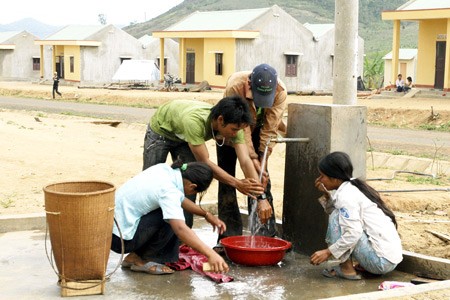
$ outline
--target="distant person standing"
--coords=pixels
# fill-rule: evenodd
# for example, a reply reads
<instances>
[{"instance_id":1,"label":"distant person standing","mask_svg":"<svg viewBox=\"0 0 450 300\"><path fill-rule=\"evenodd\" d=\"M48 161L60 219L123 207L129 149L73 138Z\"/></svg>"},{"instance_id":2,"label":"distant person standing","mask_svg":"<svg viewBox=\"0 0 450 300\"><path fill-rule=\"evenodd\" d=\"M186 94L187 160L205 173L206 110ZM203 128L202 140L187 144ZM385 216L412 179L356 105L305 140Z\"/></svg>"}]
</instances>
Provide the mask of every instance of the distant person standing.
<instances>
[{"instance_id":1,"label":"distant person standing","mask_svg":"<svg viewBox=\"0 0 450 300\"><path fill-rule=\"evenodd\" d=\"M58 91L59 83L59 77L57 73L58 72L54 72L53 81L53 86L52 95L54 100L55 98L55 92L60 96L62 97L62 94Z\"/></svg>"}]
</instances>

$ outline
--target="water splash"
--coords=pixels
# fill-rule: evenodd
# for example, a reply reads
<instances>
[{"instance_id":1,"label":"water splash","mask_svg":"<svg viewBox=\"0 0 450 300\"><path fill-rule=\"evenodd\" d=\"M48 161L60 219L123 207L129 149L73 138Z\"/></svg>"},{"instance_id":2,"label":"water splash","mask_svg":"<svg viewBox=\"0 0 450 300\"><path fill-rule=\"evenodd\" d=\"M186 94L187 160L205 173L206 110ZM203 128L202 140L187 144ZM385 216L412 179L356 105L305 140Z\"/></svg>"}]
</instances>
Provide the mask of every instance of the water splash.
<instances>
[{"instance_id":1,"label":"water splash","mask_svg":"<svg viewBox=\"0 0 450 300\"><path fill-rule=\"evenodd\" d=\"M264 226L264 224L261 224L261 223L258 216L257 215L257 202L256 200L252 200L251 203L251 207L249 217L249 229L251 233L251 236L255 236L256 233L261 230Z\"/></svg>"}]
</instances>

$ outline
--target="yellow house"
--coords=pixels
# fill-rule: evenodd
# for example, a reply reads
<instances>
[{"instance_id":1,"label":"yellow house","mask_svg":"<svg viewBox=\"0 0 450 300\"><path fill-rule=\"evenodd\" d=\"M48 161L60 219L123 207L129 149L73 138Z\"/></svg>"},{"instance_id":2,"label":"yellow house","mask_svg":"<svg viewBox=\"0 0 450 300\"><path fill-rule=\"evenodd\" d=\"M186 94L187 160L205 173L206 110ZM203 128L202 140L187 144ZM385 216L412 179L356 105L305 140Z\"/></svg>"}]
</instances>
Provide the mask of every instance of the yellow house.
<instances>
[{"instance_id":1,"label":"yellow house","mask_svg":"<svg viewBox=\"0 0 450 300\"><path fill-rule=\"evenodd\" d=\"M234 11L206 12L195 12L183 20L162 31L153 31L152 36L160 39L160 45L164 45L164 39L171 38L177 38L179 41L179 76L183 83L197 83L204 80L208 81L211 86L225 86L229 76L236 71L236 54L239 40L252 40L260 36L259 30L253 30L243 29L244 26L267 12L267 8L262 9L254 9ZM160 46L160 57L164 57L164 46ZM164 68L160 67L162 79Z\"/></svg>"},{"instance_id":2,"label":"yellow house","mask_svg":"<svg viewBox=\"0 0 450 300\"><path fill-rule=\"evenodd\" d=\"M415 84L416 77L417 73L416 71L417 61L417 49L400 48L399 51L398 62L398 66L399 74L403 74L402 75L405 82L407 77L412 77L413 83ZM384 87L389 87L395 84L397 77L391 78L392 72L392 52L389 52L383 57L384 61Z\"/></svg>"},{"instance_id":3,"label":"yellow house","mask_svg":"<svg viewBox=\"0 0 450 300\"><path fill-rule=\"evenodd\" d=\"M450 31L450 0L412 0L393 11L382 11L382 20L393 20L392 68L390 78L396 78L399 72L399 61L400 33L401 21L415 21L419 23L418 40L417 66L415 83L416 87L423 88L443 89L445 91L450 91L450 47L446 47L447 38Z\"/></svg>"},{"instance_id":4,"label":"yellow house","mask_svg":"<svg viewBox=\"0 0 450 300\"><path fill-rule=\"evenodd\" d=\"M53 76L53 72L57 72L59 77L64 79L65 81L84 84L101 84L110 83L113 76L121 64L123 60L132 59L142 59L144 54L142 44L135 38L124 31L112 25L68 25L57 32L42 40L36 40L35 44L40 46L40 56L41 60L40 71L40 77L46 79L51 79Z\"/></svg>"},{"instance_id":5,"label":"yellow house","mask_svg":"<svg viewBox=\"0 0 450 300\"><path fill-rule=\"evenodd\" d=\"M171 26L161 31L153 31L152 36L160 39L160 52L159 57L165 57L165 51L164 43L165 39L179 39L179 75L182 83L198 83L206 80L212 87L224 87L228 78L232 73L240 71L250 71L257 65L264 63L271 65L277 70L278 76L287 86L288 91L320 91L332 89L332 72L334 45L334 26L318 26L322 28L319 39L315 29L302 24L277 5L271 7L252 9L195 12ZM363 40L359 38L358 49L358 66L363 67ZM159 68L163 79L162 71L164 68Z\"/></svg>"}]
</instances>

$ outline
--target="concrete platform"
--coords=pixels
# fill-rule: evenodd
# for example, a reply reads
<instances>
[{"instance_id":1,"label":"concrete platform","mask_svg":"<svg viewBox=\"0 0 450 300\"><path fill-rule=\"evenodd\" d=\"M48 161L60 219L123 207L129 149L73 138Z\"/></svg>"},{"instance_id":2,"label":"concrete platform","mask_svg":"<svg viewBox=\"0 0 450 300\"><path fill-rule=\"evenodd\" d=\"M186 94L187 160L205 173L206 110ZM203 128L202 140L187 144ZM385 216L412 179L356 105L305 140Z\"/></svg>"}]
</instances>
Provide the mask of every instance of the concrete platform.
<instances>
[{"instance_id":1,"label":"concrete platform","mask_svg":"<svg viewBox=\"0 0 450 300\"><path fill-rule=\"evenodd\" d=\"M396 92L395 89L389 90L384 90L379 94L374 94L369 97L375 99L384 99L407 98L427 98L446 99L450 99L450 94L441 90L430 89L418 88L412 88L408 93L400 92Z\"/></svg>"},{"instance_id":2,"label":"concrete platform","mask_svg":"<svg viewBox=\"0 0 450 300\"><path fill-rule=\"evenodd\" d=\"M450 291L450 281L445 281L406 288L388 291L378 291L379 284L384 281L398 281L409 282L415 275L397 271L381 277L356 281L325 278L320 273L325 266L310 266L308 257L290 251L279 265L267 267L246 267L231 263L230 275L234 277L234 282L218 284L190 270L180 271L170 275L159 276L137 273L119 268L111 276L106 286L104 295L80 296L73 296L72 299L206 299L316 299L334 297L355 297L359 299L377 299L384 298L394 291L396 296L421 293L428 290L439 290ZM0 234L0 243L4 245L0 262L1 269L0 278L2 299L60 299L61 288L57 284L57 276L46 254L51 248L49 240L46 241L45 230L27 230L9 232ZM215 243L217 236L203 219L196 219L194 229L204 242L212 247ZM111 253L106 274L113 272L120 260L120 254Z\"/></svg>"},{"instance_id":3,"label":"concrete platform","mask_svg":"<svg viewBox=\"0 0 450 300\"><path fill-rule=\"evenodd\" d=\"M425 174L443 175L450 176L450 162L446 161L433 161L432 159L415 157L411 156L401 155L393 155L388 153L376 152L366 152L366 158L367 168L384 168L393 170L397 170L426 173Z\"/></svg>"}]
</instances>

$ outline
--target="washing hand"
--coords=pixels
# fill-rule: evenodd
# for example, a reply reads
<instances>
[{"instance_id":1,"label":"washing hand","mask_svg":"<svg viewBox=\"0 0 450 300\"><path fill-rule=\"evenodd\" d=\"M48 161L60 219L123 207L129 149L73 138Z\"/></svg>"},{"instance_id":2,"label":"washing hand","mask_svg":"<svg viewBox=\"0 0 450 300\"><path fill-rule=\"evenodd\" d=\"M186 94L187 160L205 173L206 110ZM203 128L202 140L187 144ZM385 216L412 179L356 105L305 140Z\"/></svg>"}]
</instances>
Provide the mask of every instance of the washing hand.
<instances>
[{"instance_id":1,"label":"washing hand","mask_svg":"<svg viewBox=\"0 0 450 300\"><path fill-rule=\"evenodd\" d=\"M254 199L256 199L255 195L259 195L265 192L262 184L256 180L252 178L245 178L247 179L242 179L238 181L238 183L236 187L238 191Z\"/></svg>"},{"instance_id":2,"label":"washing hand","mask_svg":"<svg viewBox=\"0 0 450 300\"><path fill-rule=\"evenodd\" d=\"M266 224L268 220L269 220L273 213L272 207L271 206L268 200L257 200L257 210L259 219L262 224Z\"/></svg>"}]
</instances>

